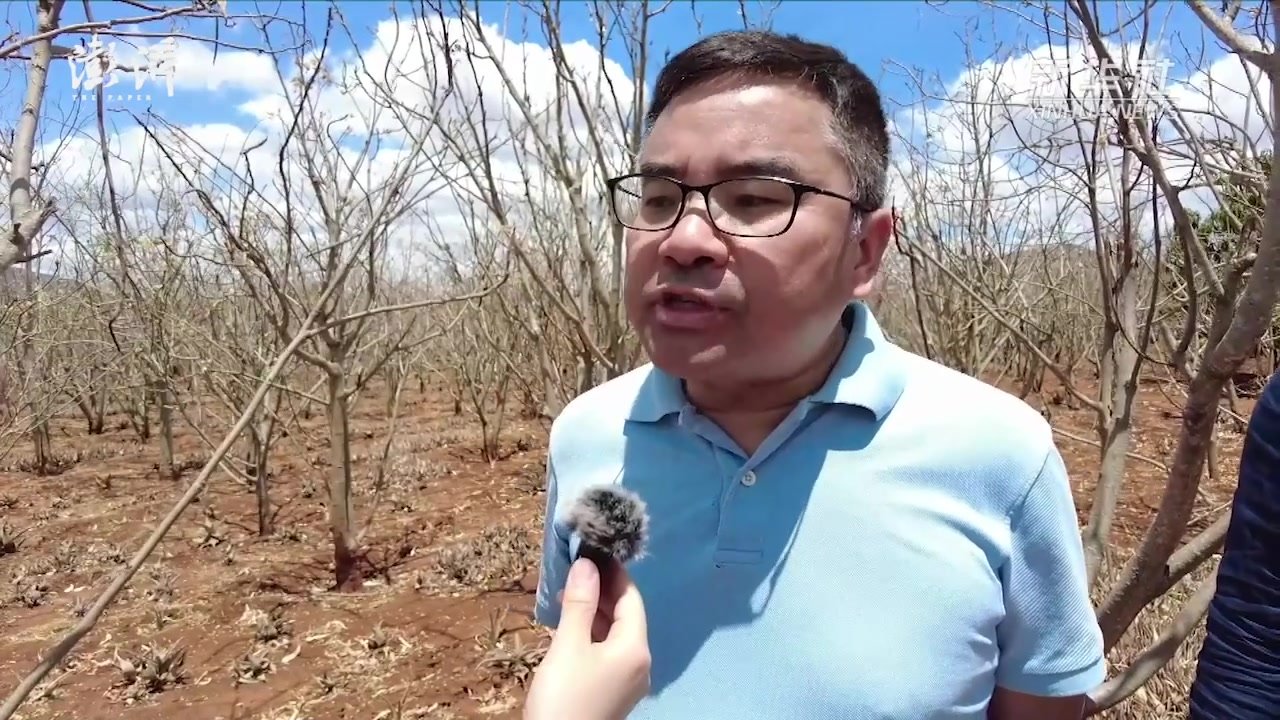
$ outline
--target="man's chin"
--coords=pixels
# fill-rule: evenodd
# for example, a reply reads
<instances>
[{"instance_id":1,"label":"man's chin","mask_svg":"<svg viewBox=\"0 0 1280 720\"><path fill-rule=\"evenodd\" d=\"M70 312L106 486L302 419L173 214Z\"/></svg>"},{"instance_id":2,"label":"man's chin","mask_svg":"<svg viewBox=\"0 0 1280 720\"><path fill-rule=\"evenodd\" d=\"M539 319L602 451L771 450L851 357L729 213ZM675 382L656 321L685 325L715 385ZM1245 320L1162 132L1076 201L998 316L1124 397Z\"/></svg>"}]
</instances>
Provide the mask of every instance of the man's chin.
<instances>
[{"instance_id":1,"label":"man's chin","mask_svg":"<svg viewBox=\"0 0 1280 720\"><path fill-rule=\"evenodd\" d=\"M728 355L723 345L698 348L692 347L675 347L662 343L654 343L645 349L648 356L653 365L670 375L687 380L695 380L712 377L725 365Z\"/></svg>"}]
</instances>

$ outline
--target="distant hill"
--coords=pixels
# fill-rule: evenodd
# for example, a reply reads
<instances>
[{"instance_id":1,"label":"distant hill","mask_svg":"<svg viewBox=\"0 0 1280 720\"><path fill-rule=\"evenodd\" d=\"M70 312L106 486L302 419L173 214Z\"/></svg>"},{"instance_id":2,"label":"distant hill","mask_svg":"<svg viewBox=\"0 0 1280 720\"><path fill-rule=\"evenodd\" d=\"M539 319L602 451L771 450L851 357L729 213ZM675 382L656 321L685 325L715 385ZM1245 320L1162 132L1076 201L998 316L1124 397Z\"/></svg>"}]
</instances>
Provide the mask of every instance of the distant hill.
<instances>
[{"instance_id":1,"label":"distant hill","mask_svg":"<svg viewBox=\"0 0 1280 720\"><path fill-rule=\"evenodd\" d=\"M10 267L0 272L0 299L7 300L26 293L26 276L27 270L25 266L18 265ZM38 272L33 279L37 287L43 287L51 289L60 289L71 288L75 286L75 281L55 274Z\"/></svg>"}]
</instances>

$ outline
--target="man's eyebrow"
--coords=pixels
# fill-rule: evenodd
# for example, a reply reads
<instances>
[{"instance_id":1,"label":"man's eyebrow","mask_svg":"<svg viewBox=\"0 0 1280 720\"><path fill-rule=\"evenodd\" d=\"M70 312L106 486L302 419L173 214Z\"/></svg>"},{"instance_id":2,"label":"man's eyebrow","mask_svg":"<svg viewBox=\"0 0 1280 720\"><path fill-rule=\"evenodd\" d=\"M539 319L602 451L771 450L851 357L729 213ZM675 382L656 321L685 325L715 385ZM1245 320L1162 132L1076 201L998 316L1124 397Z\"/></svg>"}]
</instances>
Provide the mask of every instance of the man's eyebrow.
<instances>
[{"instance_id":1,"label":"man's eyebrow","mask_svg":"<svg viewBox=\"0 0 1280 720\"><path fill-rule=\"evenodd\" d=\"M736 162L717 168L717 176L724 179L749 176L766 176L800 180L801 174L795 163L783 157L771 157ZM639 173L677 178L680 174L680 168L673 164L647 161L640 164L638 171Z\"/></svg>"},{"instance_id":2,"label":"man's eyebrow","mask_svg":"<svg viewBox=\"0 0 1280 720\"><path fill-rule=\"evenodd\" d=\"M735 163L723 168L724 177L741 176L768 176L799 180L801 173L797 166L788 159L781 157L773 157L748 160Z\"/></svg>"},{"instance_id":3,"label":"man's eyebrow","mask_svg":"<svg viewBox=\"0 0 1280 720\"><path fill-rule=\"evenodd\" d=\"M637 172L648 175L655 175L676 178L678 173L678 168L671 164L647 161L641 163Z\"/></svg>"}]
</instances>

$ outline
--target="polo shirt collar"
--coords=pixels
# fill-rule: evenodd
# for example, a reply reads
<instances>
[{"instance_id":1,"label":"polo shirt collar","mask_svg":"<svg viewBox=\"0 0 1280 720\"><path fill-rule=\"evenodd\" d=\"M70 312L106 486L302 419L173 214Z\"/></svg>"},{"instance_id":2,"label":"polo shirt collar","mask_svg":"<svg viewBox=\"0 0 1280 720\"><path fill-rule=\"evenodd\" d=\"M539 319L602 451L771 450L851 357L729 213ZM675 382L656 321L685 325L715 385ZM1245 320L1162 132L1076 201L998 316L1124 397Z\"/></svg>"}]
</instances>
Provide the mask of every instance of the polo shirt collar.
<instances>
[{"instance_id":1,"label":"polo shirt collar","mask_svg":"<svg viewBox=\"0 0 1280 720\"><path fill-rule=\"evenodd\" d=\"M860 301L854 301L846 307L842 320L849 334L842 352L826 381L809 398L810 402L848 405L862 407L872 412L877 421L882 420L894 406L901 395L905 385L904 359L897 347L888 340L868 307Z\"/></svg>"},{"instance_id":2,"label":"polo shirt collar","mask_svg":"<svg viewBox=\"0 0 1280 720\"><path fill-rule=\"evenodd\" d=\"M641 422L656 422L671 414L679 414L688 403L680 380L661 370L655 366L651 366L650 372L647 373L628 415L629 420Z\"/></svg>"},{"instance_id":3,"label":"polo shirt collar","mask_svg":"<svg viewBox=\"0 0 1280 720\"><path fill-rule=\"evenodd\" d=\"M825 382L808 398L808 402L857 406L870 410L878 421L883 419L896 403L903 390L905 382L901 356L887 339L867 306L858 300L846 306L842 321L849 334L841 354ZM629 420L641 422L657 422L668 415L681 413L688 404L682 381L654 366L644 379L628 416Z\"/></svg>"}]
</instances>

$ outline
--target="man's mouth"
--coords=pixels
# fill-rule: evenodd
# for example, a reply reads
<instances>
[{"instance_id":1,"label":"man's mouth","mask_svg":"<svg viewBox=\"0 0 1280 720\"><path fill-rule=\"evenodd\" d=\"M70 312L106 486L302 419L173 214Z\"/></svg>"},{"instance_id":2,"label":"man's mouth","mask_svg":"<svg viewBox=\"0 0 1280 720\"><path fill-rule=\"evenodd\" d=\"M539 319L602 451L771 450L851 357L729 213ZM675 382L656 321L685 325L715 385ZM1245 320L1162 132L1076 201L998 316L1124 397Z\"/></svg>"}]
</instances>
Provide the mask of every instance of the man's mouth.
<instances>
[{"instance_id":1,"label":"man's mouth","mask_svg":"<svg viewBox=\"0 0 1280 720\"><path fill-rule=\"evenodd\" d=\"M665 292L661 298L661 305L668 308L678 310L714 310L715 308L708 302L696 297L672 292Z\"/></svg>"},{"instance_id":2,"label":"man's mouth","mask_svg":"<svg viewBox=\"0 0 1280 720\"><path fill-rule=\"evenodd\" d=\"M692 294L675 292L664 292L656 307L655 318L659 324L671 329L690 330L706 330L711 328L725 316L722 310L707 300Z\"/></svg>"}]
</instances>

